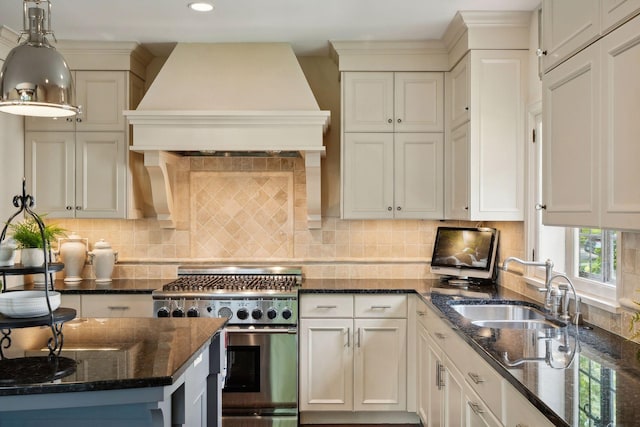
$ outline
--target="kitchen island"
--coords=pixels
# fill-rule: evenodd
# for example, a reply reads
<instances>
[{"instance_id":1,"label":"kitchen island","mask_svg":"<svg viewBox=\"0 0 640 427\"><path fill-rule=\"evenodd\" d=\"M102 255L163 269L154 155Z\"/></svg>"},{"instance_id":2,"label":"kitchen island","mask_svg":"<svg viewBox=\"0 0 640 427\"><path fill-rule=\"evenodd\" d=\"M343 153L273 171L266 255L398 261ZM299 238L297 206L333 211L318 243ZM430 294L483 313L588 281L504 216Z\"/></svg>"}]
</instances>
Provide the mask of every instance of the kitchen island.
<instances>
[{"instance_id":1,"label":"kitchen island","mask_svg":"<svg viewBox=\"0 0 640 427\"><path fill-rule=\"evenodd\" d=\"M221 363L224 359L224 340L220 335L228 319L213 318L203 319L178 318L166 319L142 318L79 318L64 324L64 345L58 357L50 361L46 344L50 334L48 328L34 328L16 329L11 332L11 346L3 351L7 359L0 361L0 425L22 426L33 425L62 426L170 426L174 424L194 426L217 426L219 421L220 379Z\"/></svg>"}]
</instances>

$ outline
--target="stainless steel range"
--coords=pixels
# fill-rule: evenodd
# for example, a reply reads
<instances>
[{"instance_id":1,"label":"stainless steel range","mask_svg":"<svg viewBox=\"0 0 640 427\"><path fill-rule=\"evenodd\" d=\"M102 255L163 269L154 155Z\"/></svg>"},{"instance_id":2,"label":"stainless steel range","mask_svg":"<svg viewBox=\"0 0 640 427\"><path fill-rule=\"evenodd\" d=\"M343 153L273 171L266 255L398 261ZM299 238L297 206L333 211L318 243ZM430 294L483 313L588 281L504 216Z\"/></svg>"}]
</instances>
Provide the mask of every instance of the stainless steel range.
<instances>
[{"instance_id":1,"label":"stainless steel range","mask_svg":"<svg viewBox=\"0 0 640 427\"><path fill-rule=\"evenodd\" d=\"M222 391L222 427L235 427L272 426L297 427L297 323L298 319L297 290L302 281L301 269L288 267L203 267L178 267L178 278L153 293L155 317L227 317L227 369L225 385Z\"/></svg>"}]
</instances>

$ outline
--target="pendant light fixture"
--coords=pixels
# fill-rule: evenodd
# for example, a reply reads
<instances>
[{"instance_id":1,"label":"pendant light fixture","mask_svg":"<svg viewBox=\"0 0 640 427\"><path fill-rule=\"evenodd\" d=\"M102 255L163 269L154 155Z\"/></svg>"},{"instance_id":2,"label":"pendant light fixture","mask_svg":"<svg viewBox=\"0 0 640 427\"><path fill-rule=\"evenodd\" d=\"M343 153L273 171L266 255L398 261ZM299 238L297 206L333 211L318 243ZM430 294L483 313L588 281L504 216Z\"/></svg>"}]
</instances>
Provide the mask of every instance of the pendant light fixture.
<instances>
[{"instance_id":1,"label":"pendant light fixture","mask_svg":"<svg viewBox=\"0 0 640 427\"><path fill-rule=\"evenodd\" d=\"M26 35L26 40L9 52L0 73L0 111L25 116L62 117L76 115L80 109L75 104L74 88L71 73L66 62L60 53L48 43L47 36L51 34L55 38L51 29L51 4L49 0L23 0L23 29L19 40ZM45 5L46 9L38 6Z\"/></svg>"}]
</instances>

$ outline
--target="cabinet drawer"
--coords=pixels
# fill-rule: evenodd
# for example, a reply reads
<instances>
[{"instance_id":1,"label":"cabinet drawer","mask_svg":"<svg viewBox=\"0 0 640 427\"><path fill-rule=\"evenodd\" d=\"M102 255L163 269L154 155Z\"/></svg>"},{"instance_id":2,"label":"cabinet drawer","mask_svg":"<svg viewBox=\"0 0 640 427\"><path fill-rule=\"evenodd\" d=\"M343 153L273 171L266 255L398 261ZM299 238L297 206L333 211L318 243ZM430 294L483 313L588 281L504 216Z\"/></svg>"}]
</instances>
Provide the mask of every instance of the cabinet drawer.
<instances>
[{"instance_id":1,"label":"cabinet drawer","mask_svg":"<svg viewBox=\"0 0 640 427\"><path fill-rule=\"evenodd\" d=\"M503 380L500 375L458 336L456 335L447 340L446 352L448 356L459 369L466 381L471 387L483 400L492 412L497 416L501 416L502 406L502 394Z\"/></svg>"},{"instance_id":2,"label":"cabinet drawer","mask_svg":"<svg viewBox=\"0 0 640 427\"><path fill-rule=\"evenodd\" d=\"M355 295L355 317L376 318L407 318L407 295L403 294L378 294L376 295Z\"/></svg>"},{"instance_id":3,"label":"cabinet drawer","mask_svg":"<svg viewBox=\"0 0 640 427\"><path fill-rule=\"evenodd\" d=\"M511 385L506 382L504 386L505 406L505 413L504 426L535 427L552 427L554 424L548 419Z\"/></svg>"},{"instance_id":4,"label":"cabinet drawer","mask_svg":"<svg viewBox=\"0 0 640 427\"><path fill-rule=\"evenodd\" d=\"M114 295L106 295L82 295L82 317L153 317L153 301L151 295L147 294L131 295L132 294Z\"/></svg>"},{"instance_id":5,"label":"cabinet drawer","mask_svg":"<svg viewBox=\"0 0 640 427\"><path fill-rule=\"evenodd\" d=\"M449 326L439 317L437 313L428 307L423 302L419 302L417 306L417 318L418 320L440 347L444 349L447 338L454 336L455 334Z\"/></svg>"},{"instance_id":6,"label":"cabinet drawer","mask_svg":"<svg viewBox=\"0 0 640 427\"><path fill-rule=\"evenodd\" d=\"M333 318L346 317L350 318L353 317L353 296L342 294L319 294L315 295L300 295L300 317L310 317L314 318L323 317Z\"/></svg>"}]
</instances>

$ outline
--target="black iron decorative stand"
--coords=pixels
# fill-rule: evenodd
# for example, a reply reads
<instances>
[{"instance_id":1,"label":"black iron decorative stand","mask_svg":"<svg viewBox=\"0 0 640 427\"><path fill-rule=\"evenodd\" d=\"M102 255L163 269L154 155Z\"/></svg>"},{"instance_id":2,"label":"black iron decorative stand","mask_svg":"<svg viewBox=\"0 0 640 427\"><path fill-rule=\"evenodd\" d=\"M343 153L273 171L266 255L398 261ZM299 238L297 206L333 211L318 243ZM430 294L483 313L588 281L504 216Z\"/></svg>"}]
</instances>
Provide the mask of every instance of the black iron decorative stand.
<instances>
[{"instance_id":1,"label":"black iron decorative stand","mask_svg":"<svg viewBox=\"0 0 640 427\"><path fill-rule=\"evenodd\" d=\"M62 330L64 322L74 319L76 315L76 310L69 308L59 308L52 310L50 301L49 292L54 290L54 273L63 269L64 264L51 262L51 250L45 236L45 226L41 219L32 209L34 205L34 198L26 193L26 179L22 180L22 194L13 197L13 206L19 209L7 221L0 235L0 243L5 240L7 230L11 222L20 214L28 215L35 220L39 228L43 244L44 262L42 266L36 267L26 267L19 264L8 267L0 267L0 274L2 274L3 284L2 292L6 292L6 275L44 274L44 291L49 314L37 317L23 318L12 318L0 315L0 360L5 360L3 349L9 348L11 344L11 328L22 328L40 326L49 326L52 334L47 343L50 357L60 355L64 341Z\"/></svg>"}]
</instances>

